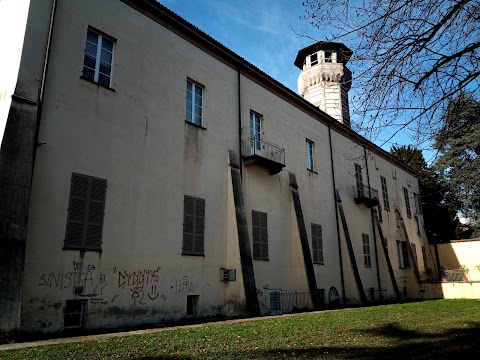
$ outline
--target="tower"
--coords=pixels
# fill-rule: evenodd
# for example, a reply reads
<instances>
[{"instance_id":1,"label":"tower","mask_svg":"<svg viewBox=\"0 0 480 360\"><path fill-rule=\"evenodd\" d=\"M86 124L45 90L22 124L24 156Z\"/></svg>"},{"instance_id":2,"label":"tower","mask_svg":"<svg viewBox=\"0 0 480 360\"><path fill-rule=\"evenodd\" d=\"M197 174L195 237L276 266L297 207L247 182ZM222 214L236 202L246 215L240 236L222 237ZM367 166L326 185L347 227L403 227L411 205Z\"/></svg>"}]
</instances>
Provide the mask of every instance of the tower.
<instances>
[{"instance_id":1,"label":"tower","mask_svg":"<svg viewBox=\"0 0 480 360\"><path fill-rule=\"evenodd\" d=\"M298 90L301 96L340 122L350 127L350 120L348 94L351 86L351 73L346 64L353 53L348 47L341 43L320 41L300 50L295 60L294 64L302 70L298 79Z\"/></svg>"}]
</instances>

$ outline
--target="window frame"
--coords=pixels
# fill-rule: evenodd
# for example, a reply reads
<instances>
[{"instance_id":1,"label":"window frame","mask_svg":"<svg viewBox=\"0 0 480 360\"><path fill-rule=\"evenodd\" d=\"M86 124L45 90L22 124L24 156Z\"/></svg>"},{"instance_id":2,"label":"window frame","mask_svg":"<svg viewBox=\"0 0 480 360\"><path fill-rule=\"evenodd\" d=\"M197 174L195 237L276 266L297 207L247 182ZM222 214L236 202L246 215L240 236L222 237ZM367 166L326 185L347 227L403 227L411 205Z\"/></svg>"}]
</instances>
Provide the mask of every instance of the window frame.
<instances>
[{"instance_id":1,"label":"window frame","mask_svg":"<svg viewBox=\"0 0 480 360\"><path fill-rule=\"evenodd\" d=\"M366 268L370 268L372 267L371 258L371 252L370 248L369 235L365 233L362 233L363 254L364 256L364 267Z\"/></svg>"},{"instance_id":2,"label":"window frame","mask_svg":"<svg viewBox=\"0 0 480 360\"><path fill-rule=\"evenodd\" d=\"M205 100L204 102L205 94L205 86L195 81L190 78L187 78L185 92L186 90L185 106L186 104L185 120L186 122L200 127L204 127L204 122ZM195 90L198 89L202 92L200 97L201 101L201 105L196 104L194 100L195 100L198 95ZM195 108L196 106L200 108L200 115L195 115ZM200 118L200 123L196 122L196 118ZM193 90L189 90L189 84L190 84ZM190 99L189 98L189 93L191 94ZM191 118L189 120L189 113Z\"/></svg>"},{"instance_id":3,"label":"window frame","mask_svg":"<svg viewBox=\"0 0 480 360\"><path fill-rule=\"evenodd\" d=\"M63 250L68 250L93 251L102 252L103 232L106 200L107 184L107 180L100 178L82 174L72 173L69 200L69 205L67 211L67 218ZM96 234L98 238L94 245L88 244L89 240L89 228L92 226L97 227ZM94 193L92 197L93 182L103 183L103 198L96 198L99 189L93 189ZM79 182L83 180L87 182L84 196L80 196L77 192L81 191ZM82 201L84 201L84 207L83 216L79 217L80 206ZM79 230L78 225L81 225L81 238L78 239ZM95 235L95 231L91 228L91 234ZM97 218L91 219L92 214Z\"/></svg>"},{"instance_id":4,"label":"window frame","mask_svg":"<svg viewBox=\"0 0 480 360\"><path fill-rule=\"evenodd\" d=\"M354 163L355 172L356 188L358 196L359 197L363 197L365 196L364 191L363 177L362 172L362 168L360 164L356 163Z\"/></svg>"},{"instance_id":5,"label":"window frame","mask_svg":"<svg viewBox=\"0 0 480 360\"><path fill-rule=\"evenodd\" d=\"M314 264L324 265L323 241L322 227L320 224L311 223L311 227L312 249L312 260Z\"/></svg>"},{"instance_id":6,"label":"window frame","mask_svg":"<svg viewBox=\"0 0 480 360\"><path fill-rule=\"evenodd\" d=\"M324 62L327 63L333 63L333 56L334 52L332 51L324 51ZM327 56L328 53L331 56Z\"/></svg>"},{"instance_id":7,"label":"window frame","mask_svg":"<svg viewBox=\"0 0 480 360\"><path fill-rule=\"evenodd\" d=\"M408 252L408 242L404 241L397 240L397 255L399 263L399 268L401 269L405 269L410 267L409 257Z\"/></svg>"},{"instance_id":8,"label":"window frame","mask_svg":"<svg viewBox=\"0 0 480 360\"><path fill-rule=\"evenodd\" d=\"M206 203L205 199L188 195L184 195L183 222L183 232L182 255L197 256L205 256L205 237ZM189 241L191 241L191 245L189 245ZM190 235L191 239L188 238Z\"/></svg>"},{"instance_id":9,"label":"window frame","mask_svg":"<svg viewBox=\"0 0 480 360\"><path fill-rule=\"evenodd\" d=\"M112 89L113 68L115 57L115 47L116 39L102 32L90 27L88 27L85 41L84 56L82 72L82 79L89 81L106 88ZM110 66L110 73L107 74L100 71L100 66L103 61ZM94 59L92 54L87 53L87 47L89 43L96 46L96 53ZM111 53L111 62L109 63L102 59L102 50ZM95 69L85 64L87 56L95 61ZM89 40L89 33L95 34L98 38L96 44ZM99 81L101 75L109 78L108 84ZM103 46L105 41L111 43L111 51ZM93 78L85 73L87 69L94 72Z\"/></svg>"},{"instance_id":10,"label":"window frame","mask_svg":"<svg viewBox=\"0 0 480 360\"><path fill-rule=\"evenodd\" d=\"M412 213L411 209L409 196L408 191L409 190L405 187L403 187L404 199L405 200L406 212L408 218L412 218Z\"/></svg>"},{"instance_id":11,"label":"window frame","mask_svg":"<svg viewBox=\"0 0 480 360\"><path fill-rule=\"evenodd\" d=\"M387 211L391 210L390 209L387 184L386 182L386 178L384 176L380 176L381 180L382 195L384 204L384 209Z\"/></svg>"},{"instance_id":12,"label":"window frame","mask_svg":"<svg viewBox=\"0 0 480 360\"><path fill-rule=\"evenodd\" d=\"M421 200L421 198L420 194L413 192L414 196L415 210L417 215L423 215Z\"/></svg>"},{"instance_id":13,"label":"window frame","mask_svg":"<svg viewBox=\"0 0 480 360\"><path fill-rule=\"evenodd\" d=\"M307 170L314 172L315 170L315 161L314 150L315 146L314 142L308 139L306 139L305 147L306 157L306 164Z\"/></svg>"},{"instance_id":14,"label":"window frame","mask_svg":"<svg viewBox=\"0 0 480 360\"><path fill-rule=\"evenodd\" d=\"M266 212L262 212L254 210L252 210L252 230L253 252L253 259L256 260L269 261L268 236L268 216Z\"/></svg>"},{"instance_id":15,"label":"window frame","mask_svg":"<svg viewBox=\"0 0 480 360\"><path fill-rule=\"evenodd\" d=\"M318 64L319 62L319 58L318 53L315 53L310 55L310 66L314 66ZM312 61L312 59L315 55L315 60Z\"/></svg>"}]
</instances>

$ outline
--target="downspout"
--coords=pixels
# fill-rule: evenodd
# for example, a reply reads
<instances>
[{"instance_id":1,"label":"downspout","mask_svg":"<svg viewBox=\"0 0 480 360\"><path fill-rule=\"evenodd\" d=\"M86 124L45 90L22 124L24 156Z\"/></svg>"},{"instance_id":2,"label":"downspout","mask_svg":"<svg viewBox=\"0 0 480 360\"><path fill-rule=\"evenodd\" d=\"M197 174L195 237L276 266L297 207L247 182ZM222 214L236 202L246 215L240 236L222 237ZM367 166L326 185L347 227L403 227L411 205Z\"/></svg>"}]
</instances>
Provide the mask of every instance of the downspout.
<instances>
[{"instance_id":1,"label":"downspout","mask_svg":"<svg viewBox=\"0 0 480 360\"><path fill-rule=\"evenodd\" d=\"M36 123L34 149L32 167L34 166L37 148L41 117L43 106L43 101L45 89L46 79L48 69L50 50L51 52L51 46L54 23L56 11L57 0L53 0L52 5L49 27L46 50L44 61L41 81L38 98L38 106L37 110Z\"/></svg>"},{"instance_id":2,"label":"downspout","mask_svg":"<svg viewBox=\"0 0 480 360\"><path fill-rule=\"evenodd\" d=\"M375 257L377 272L377 279L379 292L380 298L381 296L381 289L380 274L379 269L378 254L377 241L375 227L374 216L374 212L373 208L370 208L371 218L372 227L373 231L373 239L375 251ZM367 179L369 191L369 197L371 200L371 193L370 180L368 163L366 147L367 146L363 145L364 151L365 162L367 175ZM374 300L373 298L372 301Z\"/></svg>"},{"instance_id":3,"label":"downspout","mask_svg":"<svg viewBox=\"0 0 480 360\"><path fill-rule=\"evenodd\" d=\"M242 160L242 121L241 100L241 69L242 63L240 62L238 66L237 72L238 76L238 128L239 150L239 164L240 178L242 178L242 167L243 169Z\"/></svg>"},{"instance_id":4,"label":"downspout","mask_svg":"<svg viewBox=\"0 0 480 360\"><path fill-rule=\"evenodd\" d=\"M332 142L331 133L331 125L329 122L328 126L329 136L330 159L331 161L332 183L333 189L333 196L335 208L335 212L337 228L337 237L339 254L340 272L341 278L342 296L342 300L344 305L346 304L345 287L344 278L343 265L341 245L340 231L340 227L338 215L338 210L335 191L336 189L335 176L333 156Z\"/></svg>"}]
</instances>

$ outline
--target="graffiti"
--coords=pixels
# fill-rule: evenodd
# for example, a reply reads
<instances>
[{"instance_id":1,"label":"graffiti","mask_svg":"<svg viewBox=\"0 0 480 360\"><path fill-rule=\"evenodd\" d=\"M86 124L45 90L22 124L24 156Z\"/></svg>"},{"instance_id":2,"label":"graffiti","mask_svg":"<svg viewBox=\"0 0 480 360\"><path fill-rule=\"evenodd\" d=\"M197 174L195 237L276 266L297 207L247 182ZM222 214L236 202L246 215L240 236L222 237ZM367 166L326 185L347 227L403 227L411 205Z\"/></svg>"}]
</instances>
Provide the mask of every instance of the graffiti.
<instances>
[{"instance_id":1,"label":"graffiti","mask_svg":"<svg viewBox=\"0 0 480 360\"><path fill-rule=\"evenodd\" d=\"M111 302L113 303L119 296L119 294L116 294L112 297Z\"/></svg>"},{"instance_id":2,"label":"graffiti","mask_svg":"<svg viewBox=\"0 0 480 360\"><path fill-rule=\"evenodd\" d=\"M158 273L162 267L158 267L154 270L144 269L146 270L138 270L130 272L126 271L118 271L118 287L123 289L126 287L134 286L137 287L142 287L146 284L152 283L153 282L158 283ZM115 266L112 271L117 274L117 269Z\"/></svg>"},{"instance_id":3,"label":"graffiti","mask_svg":"<svg viewBox=\"0 0 480 360\"><path fill-rule=\"evenodd\" d=\"M90 298L90 300L89 300L91 304L95 304L97 305L99 304L103 305L107 305L108 301L107 301L102 298Z\"/></svg>"},{"instance_id":4,"label":"graffiti","mask_svg":"<svg viewBox=\"0 0 480 360\"><path fill-rule=\"evenodd\" d=\"M161 268L160 266L153 269L138 269L133 271L121 270L116 267L113 268L113 273L118 274L117 283L117 287L122 290L130 289L130 296L133 301L133 306L142 305L147 305L147 301L154 301L159 298L166 302L166 297L158 291L157 285L159 284L159 277L158 275ZM120 294L116 294L110 302L114 302Z\"/></svg>"},{"instance_id":5,"label":"graffiti","mask_svg":"<svg viewBox=\"0 0 480 360\"><path fill-rule=\"evenodd\" d=\"M159 295L159 294L156 289L156 286L154 285L152 285L151 291L148 295L148 296L151 300L155 300Z\"/></svg>"},{"instance_id":6,"label":"graffiti","mask_svg":"<svg viewBox=\"0 0 480 360\"><path fill-rule=\"evenodd\" d=\"M194 292L196 288L196 286L193 282L189 281L187 276L183 276L181 280L176 280L175 285L170 288L176 287L175 288L176 293Z\"/></svg>"},{"instance_id":7,"label":"graffiti","mask_svg":"<svg viewBox=\"0 0 480 360\"><path fill-rule=\"evenodd\" d=\"M73 271L67 272L57 272L43 273L40 277L39 281L37 285L43 287L56 288L60 290L70 290L75 295L80 297L97 298L103 294L103 290L107 285L107 278L105 273L95 274L95 265L87 265L87 270L82 272L82 264L74 261L73 264Z\"/></svg>"}]
</instances>

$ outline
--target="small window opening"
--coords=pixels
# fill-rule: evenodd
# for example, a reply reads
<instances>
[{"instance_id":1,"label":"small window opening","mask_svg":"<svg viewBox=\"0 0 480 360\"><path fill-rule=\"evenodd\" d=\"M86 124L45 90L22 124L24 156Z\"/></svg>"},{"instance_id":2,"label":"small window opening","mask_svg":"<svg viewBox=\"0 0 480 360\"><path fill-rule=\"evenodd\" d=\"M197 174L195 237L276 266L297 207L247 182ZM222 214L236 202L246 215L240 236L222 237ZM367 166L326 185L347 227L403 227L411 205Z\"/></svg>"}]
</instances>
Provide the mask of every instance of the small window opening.
<instances>
[{"instance_id":1,"label":"small window opening","mask_svg":"<svg viewBox=\"0 0 480 360\"><path fill-rule=\"evenodd\" d=\"M86 300L80 300L74 299L76 300L67 300L66 302L64 314L64 328L80 328L84 326L84 318L86 311Z\"/></svg>"},{"instance_id":2,"label":"small window opening","mask_svg":"<svg viewBox=\"0 0 480 360\"><path fill-rule=\"evenodd\" d=\"M333 52L329 51L325 51L325 62L328 63L332 63Z\"/></svg>"},{"instance_id":3,"label":"small window opening","mask_svg":"<svg viewBox=\"0 0 480 360\"><path fill-rule=\"evenodd\" d=\"M311 66L313 66L317 64L318 64L318 57L317 53L310 55L310 62Z\"/></svg>"},{"instance_id":4,"label":"small window opening","mask_svg":"<svg viewBox=\"0 0 480 360\"><path fill-rule=\"evenodd\" d=\"M198 313L198 309L199 295L187 295L187 315L190 316L196 316Z\"/></svg>"}]
</instances>

